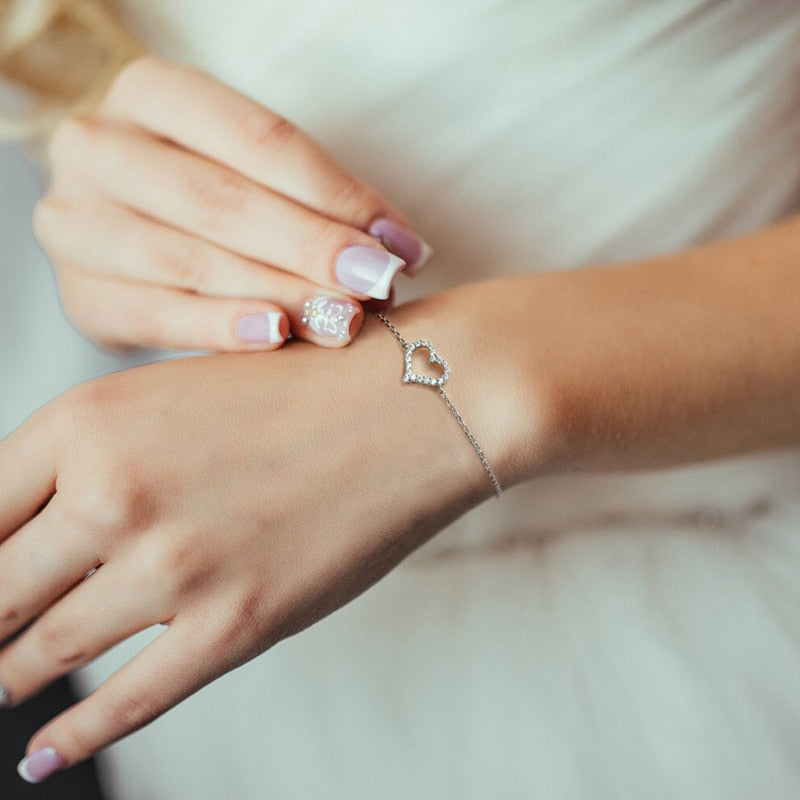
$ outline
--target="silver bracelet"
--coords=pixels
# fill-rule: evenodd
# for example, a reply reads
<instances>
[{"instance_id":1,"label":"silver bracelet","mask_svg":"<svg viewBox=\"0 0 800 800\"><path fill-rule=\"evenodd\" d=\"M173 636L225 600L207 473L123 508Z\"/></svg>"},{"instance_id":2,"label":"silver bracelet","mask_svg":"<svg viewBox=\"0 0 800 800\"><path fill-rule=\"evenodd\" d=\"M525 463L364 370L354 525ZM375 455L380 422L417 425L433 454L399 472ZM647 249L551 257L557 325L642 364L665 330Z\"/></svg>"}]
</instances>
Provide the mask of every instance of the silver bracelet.
<instances>
[{"instance_id":1,"label":"silver bracelet","mask_svg":"<svg viewBox=\"0 0 800 800\"><path fill-rule=\"evenodd\" d=\"M418 340L412 343L407 342L386 316L381 313L376 313L377 318L383 322L404 349L405 359L405 369L402 381L408 384L416 383L437 389L440 395L478 456L491 481L497 496L501 495L502 489L497 478L482 449L448 396L443 388L450 375L450 369L448 363L437 354L432 344L426 340ZM438 377L429 377L415 373L412 366L413 353L419 348L425 348L429 353L429 363L438 365L442 370L442 374Z\"/></svg>"}]
</instances>

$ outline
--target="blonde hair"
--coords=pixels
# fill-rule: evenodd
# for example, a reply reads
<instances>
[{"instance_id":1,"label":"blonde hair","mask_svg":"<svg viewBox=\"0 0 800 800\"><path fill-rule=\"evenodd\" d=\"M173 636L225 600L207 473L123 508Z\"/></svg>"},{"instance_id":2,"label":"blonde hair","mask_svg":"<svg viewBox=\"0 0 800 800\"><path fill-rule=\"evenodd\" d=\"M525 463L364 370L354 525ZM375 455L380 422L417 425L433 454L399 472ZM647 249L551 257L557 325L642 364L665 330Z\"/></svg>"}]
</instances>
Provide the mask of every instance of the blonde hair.
<instances>
[{"instance_id":1,"label":"blonde hair","mask_svg":"<svg viewBox=\"0 0 800 800\"><path fill-rule=\"evenodd\" d=\"M63 114L87 110L97 103L114 76L125 63L144 51L141 43L127 28L110 0L0 0L0 77L25 90L31 100L31 109L22 115L0 114L0 138L27 138L46 133Z\"/></svg>"}]
</instances>

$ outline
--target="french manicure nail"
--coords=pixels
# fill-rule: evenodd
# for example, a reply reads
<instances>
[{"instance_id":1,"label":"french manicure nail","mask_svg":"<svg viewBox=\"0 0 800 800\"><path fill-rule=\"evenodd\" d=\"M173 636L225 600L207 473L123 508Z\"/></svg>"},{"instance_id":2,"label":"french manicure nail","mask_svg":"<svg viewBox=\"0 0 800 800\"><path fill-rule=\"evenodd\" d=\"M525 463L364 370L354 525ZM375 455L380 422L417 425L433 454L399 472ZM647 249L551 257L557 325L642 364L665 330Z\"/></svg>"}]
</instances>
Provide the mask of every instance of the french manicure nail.
<instances>
[{"instance_id":1,"label":"french manicure nail","mask_svg":"<svg viewBox=\"0 0 800 800\"><path fill-rule=\"evenodd\" d=\"M335 267L336 277L341 284L355 292L379 299L388 299L392 281L399 270L407 265L404 260L381 248L364 246L351 246L343 250L337 258Z\"/></svg>"},{"instance_id":2,"label":"french manicure nail","mask_svg":"<svg viewBox=\"0 0 800 800\"><path fill-rule=\"evenodd\" d=\"M242 340L252 343L276 343L281 342L287 337L281 333L281 324L285 316L277 311L244 315L238 320L236 332Z\"/></svg>"},{"instance_id":3,"label":"french manicure nail","mask_svg":"<svg viewBox=\"0 0 800 800\"><path fill-rule=\"evenodd\" d=\"M316 334L341 342L351 340L351 325L359 309L351 303L330 296L320 296L305 302L301 322Z\"/></svg>"},{"instance_id":4,"label":"french manicure nail","mask_svg":"<svg viewBox=\"0 0 800 800\"><path fill-rule=\"evenodd\" d=\"M49 777L67 763L52 747L45 747L34 752L22 759L17 768L18 774L29 783L38 783Z\"/></svg>"},{"instance_id":5,"label":"french manicure nail","mask_svg":"<svg viewBox=\"0 0 800 800\"><path fill-rule=\"evenodd\" d=\"M405 260L407 264L406 272L413 275L420 271L428 262L433 252L432 248L414 232L405 226L392 220L384 218L378 218L372 222L368 230L369 234L376 238L384 245L386 249Z\"/></svg>"}]
</instances>

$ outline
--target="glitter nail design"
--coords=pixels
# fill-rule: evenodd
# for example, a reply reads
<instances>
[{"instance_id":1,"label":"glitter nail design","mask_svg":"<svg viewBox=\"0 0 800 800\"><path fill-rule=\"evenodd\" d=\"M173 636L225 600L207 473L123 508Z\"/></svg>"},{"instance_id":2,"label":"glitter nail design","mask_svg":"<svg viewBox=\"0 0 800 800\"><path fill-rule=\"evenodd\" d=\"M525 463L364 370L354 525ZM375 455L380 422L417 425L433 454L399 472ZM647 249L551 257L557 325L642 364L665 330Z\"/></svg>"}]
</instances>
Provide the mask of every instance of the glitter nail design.
<instances>
[{"instance_id":1,"label":"glitter nail design","mask_svg":"<svg viewBox=\"0 0 800 800\"><path fill-rule=\"evenodd\" d=\"M350 326L354 316L358 313L358 308L349 302L326 296L320 296L308 301L304 304L301 322L316 334L342 342L350 339Z\"/></svg>"}]
</instances>

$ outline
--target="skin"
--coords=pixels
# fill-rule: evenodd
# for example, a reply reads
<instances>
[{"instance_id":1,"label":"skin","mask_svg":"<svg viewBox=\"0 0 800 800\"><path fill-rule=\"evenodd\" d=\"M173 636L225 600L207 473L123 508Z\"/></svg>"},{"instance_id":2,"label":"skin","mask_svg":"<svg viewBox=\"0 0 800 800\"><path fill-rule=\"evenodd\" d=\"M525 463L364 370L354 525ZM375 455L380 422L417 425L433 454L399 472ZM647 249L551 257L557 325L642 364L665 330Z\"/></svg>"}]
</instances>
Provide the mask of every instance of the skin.
<instances>
[{"instance_id":1,"label":"skin","mask_svg":"<svg viewBox=\"0 0 800 800\"><path fill-rule=\"evenodd\" d=\"M383 324L369 316L356 342L333 353L296 341L274 353L224 354L155 364L90 381L42 408L0 445L0 587L0 639L19 633L0 653L0 681L17 702L143 627L163 623L165 633L91 695L35 733L27 752L53 746L70 766L138 728L211 680L317 621L372 585L414 549L472 506L494 495L474 451L432 389L401 384L402 350ZM637 263L497 280L438 294L394 310L391 319L408 341L426 337L451 366L448 393L485 452L504 488L548 472L666 466L800 443L800 292L796 291L800 220L794 219L747 237Z\"/></svg>"},{"instance_id":2,"label":"skin","mask_svg":"<svg viewBox=\"0 0 800 800\"><path fill-rule=\"evenodd\" d=\"M55 269L64 309L75 325L93 340L112 348L134 346L221 351L274 349L283 343L248 343L236 336L236 321L248 314L282 312L281 332L333 348L348 343L316 335L301 323L304 301L322 294L352 302L358 311L351 327L354 336L364 318L360 301L370 299L338 283L334 268L337 255L350 245L384 249L366 230L375 219L384 218L407 225L402 216L370 188L342 169L316 142L285 119L200 72L147 56L130 63L119 75L96 113L62 120L48 146L53 181L34 212L34 228Z\"/></svg>"}]
</instances>

